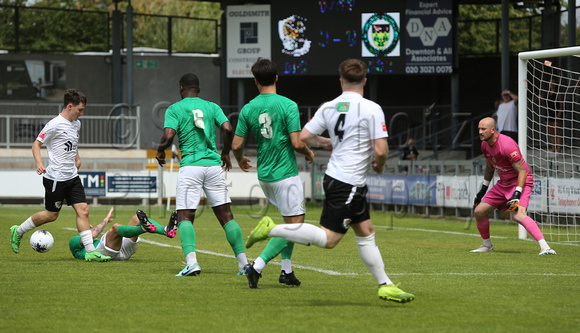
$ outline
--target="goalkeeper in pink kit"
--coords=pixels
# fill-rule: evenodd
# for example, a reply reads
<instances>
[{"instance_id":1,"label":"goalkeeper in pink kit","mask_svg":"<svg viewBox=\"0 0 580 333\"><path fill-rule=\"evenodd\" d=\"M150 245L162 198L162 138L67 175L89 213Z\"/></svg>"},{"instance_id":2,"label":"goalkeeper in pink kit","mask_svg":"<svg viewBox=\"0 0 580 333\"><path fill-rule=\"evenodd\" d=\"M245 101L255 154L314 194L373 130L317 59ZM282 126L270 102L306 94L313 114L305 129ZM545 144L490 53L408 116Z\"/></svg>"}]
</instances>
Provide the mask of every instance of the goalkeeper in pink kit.
<instances>
[{"instance_id":1,"label":"goalkeeper in pink kit","mask_svg":"<svg viewBox=\"0 0 580 333\"><path fill-rule=\"evenodd\" d=\"M483 184L474 201L474 212L478 230L483 240L483 245L470 252L490 252L494 250L490 239L489 222L488 216L494 209L511 210L514 220L523 226L527 231L538 243L541 249L539 255L556 255L555 251L549 247L535 221L526 214L533 185L533 179L529 168L522 156L519 147L515 141L509 137L498 133L494 119L488 117L481 120L478 127L479 136L482 141L481 149L486 159L486 165ZM501 179L487 192L488 187L495 170Z\"/></svg>"}]
</instances>

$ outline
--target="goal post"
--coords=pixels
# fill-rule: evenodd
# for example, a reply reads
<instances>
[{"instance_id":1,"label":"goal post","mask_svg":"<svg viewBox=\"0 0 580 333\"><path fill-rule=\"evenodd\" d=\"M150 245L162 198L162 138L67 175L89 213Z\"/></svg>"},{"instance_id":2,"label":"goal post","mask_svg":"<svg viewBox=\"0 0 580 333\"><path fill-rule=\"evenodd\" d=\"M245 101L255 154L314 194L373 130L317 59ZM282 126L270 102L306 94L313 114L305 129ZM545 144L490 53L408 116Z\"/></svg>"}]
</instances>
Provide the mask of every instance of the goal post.
<instances>
[{"instance_id":1,"label":"goal post","mask_svg":"<svg viewBox=\"0 0 580 333\"><path fill-rule=\"evenodd\" d=\"M534 177L534 187L527 213L538 223L547 241L580 242L578 227L580 220L580 76L578 69L580 65L580 46L522 52L518 54L518 141L522 155L528 164ZM518 238L527 239L527 231L520 225L518 231Z\"/></svg>"}]
</instances>

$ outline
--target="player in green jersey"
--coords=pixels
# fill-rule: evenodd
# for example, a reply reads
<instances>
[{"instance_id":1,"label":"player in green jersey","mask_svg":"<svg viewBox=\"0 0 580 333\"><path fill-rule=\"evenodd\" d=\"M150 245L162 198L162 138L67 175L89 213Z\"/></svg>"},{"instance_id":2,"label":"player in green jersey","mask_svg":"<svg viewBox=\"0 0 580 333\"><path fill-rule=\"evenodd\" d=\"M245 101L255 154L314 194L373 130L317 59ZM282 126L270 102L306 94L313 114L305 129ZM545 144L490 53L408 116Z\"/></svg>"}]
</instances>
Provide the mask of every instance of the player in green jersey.
<instances>
[{"instance_id":1,"label":"player in green jersey","mask_svg":"<svg viewBox=\"0 0 580 333\"><path fill-rule=\"evenodd\" d=\"M90 229L93 240L93 244L97 251L110 258L110 260L127 260L136 252L139 241L139 235L148 232L168 236L164 227L152 219L148 218L146 214L142 210L138 210L127 225L123 225L116 223L99 239L98 237L109 223L113 221L112 215L114 208L111 208L108 214L103 221L96 226ZM85 254L87 253L80 236L74 236L69 242L69 248L73 256L77 259L86 260ZM172 214L171 219L175 219L177 214Z\"/></svg>"},{"instance_id":2,"label":"player in green jersey","mask_svg":"<svg viewBox=\"0 0 580 333\"><path fill-rule=\"evenodd\" d=\"M203 191L205 192L208 202L222 227L238 261L238 274L243 273L243 269L247 262L241 229L235 220L230 208L231 202L223 174L222 167L226 171L231 170L231 162L229 154L233 137L233 128L221 108L216 104L202 99L198 96L200 91L199 80L195 74L189 73L182 76L179 82L180 93L182 100L171 105L167 110L165 116L164 132L156 155L159 165L163 166L165 162L165 150L171 146L174 136L178 136L182 156L177 184L176 199L177 221L168 225L168 234L174 234L178 228L182 247L186 260L186 267L175 276L197 276L201 271L196 255L196 238L193 226L196 211ZM224 142L221 154L217 152L215 140L216 134L216 126L220 128L224 135Z\"/></svg>"},{"instance_id":3,"label":"player in green jersey","mask_svg":"<svg viewBox=\"0 0 580 333\"><path fill-rule=\"evenodd\" d=\"M299 177L295 152L304 155L307 161L312 162L314 157L313 152L299 138L301 128L298 108L295 102L276 93L277 72L275 63L267 59L260 58L251 68L255 82L260 94L243 107L240 114L233 143L233 152L241 169L246 172L251 167L249 159L244 155L243 146L246 137L251 133L257 140L257 168L260 185L269 201L278 208L286 223L304 223L305 203L302 182ZM291 265L291 257L294 244L281 238L272 238L260 256L252 265L247 265L245 269L250 288L258 288L257 284L263 269L268 262L280 253L282 258L282 268L279 282L288 285L299 286L301 282L294 275ZM330 147L330 139L320 137L320 146ZM245 247L250 248L253 244L247 243Z\"/></svg>"}]
</instances>

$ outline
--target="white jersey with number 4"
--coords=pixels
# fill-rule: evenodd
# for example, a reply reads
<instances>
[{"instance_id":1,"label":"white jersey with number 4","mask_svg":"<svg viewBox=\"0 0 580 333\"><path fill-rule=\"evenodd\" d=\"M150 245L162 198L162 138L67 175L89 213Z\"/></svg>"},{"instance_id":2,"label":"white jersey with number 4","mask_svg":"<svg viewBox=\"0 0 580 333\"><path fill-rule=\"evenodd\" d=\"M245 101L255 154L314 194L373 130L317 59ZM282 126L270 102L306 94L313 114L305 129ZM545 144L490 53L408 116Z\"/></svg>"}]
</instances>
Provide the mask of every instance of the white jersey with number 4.
<instances>
[{"instance_id":1,"label":"white jersey with number 4","mask_svg":"<svg viewBox=\"0 0 580 333\"><path fill-rule=\"evenodd\" d=\"M373 156L373 149L372 140L388 137L384 114L382 108L376 103L365 98L358 93L346 91L332 101L324 103L317 111L313 118L303 127L310 132L319 135L328 130L332 143L333 150L327 167L326 174L343 182L356 186L364 186Z\"/></svg>"},{"instance_id":2,"label":"white jersey with number 4","mask_svg":"<svg viewBox=\"0 0 580 333\"><path fill-rule=\"evenodd\" d=\"M75 162L76 161L77 149L81 124L79 120L74 121L70 121L60 115L48 122L44 127L36 139L46 145L49 159L49 162L44 177L57 181L66 181L78 176L78 171Z\"/></svg>"}]
</instances>

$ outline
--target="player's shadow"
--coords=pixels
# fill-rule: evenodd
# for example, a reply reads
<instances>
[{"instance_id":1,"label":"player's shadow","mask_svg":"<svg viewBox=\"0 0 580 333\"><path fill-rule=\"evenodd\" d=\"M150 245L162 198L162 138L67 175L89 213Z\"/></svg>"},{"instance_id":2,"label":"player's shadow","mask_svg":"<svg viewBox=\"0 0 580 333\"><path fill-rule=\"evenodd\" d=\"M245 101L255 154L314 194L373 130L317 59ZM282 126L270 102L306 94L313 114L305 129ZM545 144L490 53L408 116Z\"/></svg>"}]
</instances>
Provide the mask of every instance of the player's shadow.
<instances>
[{"instance_id":1,"label":"player's shadow","mask_svg":"<svg viewBox=\"0 0 580 333\"><path fill-rule=\"evenodd\" d=\"M522 252L523 251L507 250L496 250L494 249L493 253L510 254L521 254Z\"/></svg>"},{"instance_id":2,"label":"player's shadow","mask_svg":"<svg viewBox=\"0 0 580 333\"><path fill-rule=\"evenodd\" d=\"M355 302L346 300L342 300L330 299L326 300L316 299L309 300L304 300L304 304L301 306L322 307L333 307L354 306L358 307L379 308L383 308L386 306L394 306L402 308L402 306L410 306L407 304L402 304L394 302L389 302L383 301L379 299L372 299L377 301L376 302L367 300L359 302ZM377 295L372 295L375 297Z\"/></svg>"}]
</instances>

